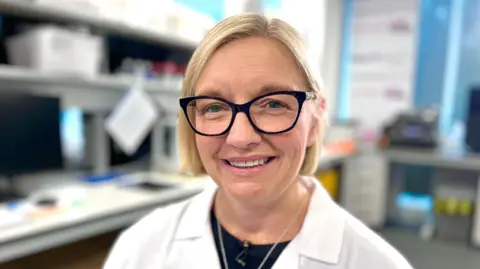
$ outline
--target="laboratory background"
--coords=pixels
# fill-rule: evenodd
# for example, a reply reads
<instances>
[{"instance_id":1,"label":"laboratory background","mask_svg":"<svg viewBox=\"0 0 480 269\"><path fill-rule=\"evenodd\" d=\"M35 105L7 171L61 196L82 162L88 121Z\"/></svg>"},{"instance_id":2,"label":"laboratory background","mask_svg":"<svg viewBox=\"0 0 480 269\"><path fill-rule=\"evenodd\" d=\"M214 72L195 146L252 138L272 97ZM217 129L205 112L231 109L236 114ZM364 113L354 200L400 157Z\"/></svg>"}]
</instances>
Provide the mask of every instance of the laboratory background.
<instances>
[{"instance_id":1,"label":"laboratory background","mask_svg":"<svg viewBox=\"0 0 480 269\"><path fill-rule=\"evenodd\" d=\"M120 0L0 0L0 269L27 268L101 268L111 246L119 233L154 209L184 200L202 191L208 178L179 173L177 149L176 124L179 111L178 99L186 66L199 41L213 25L228 16L244 12L255 12L284 19L297 29L307 42L310 61L323 79L323 88L328 99L329 125L316 177L339 204L378 233L401 252L416 269L479 269L480 263L480 0Z\"/></svg>"}]
</instances>

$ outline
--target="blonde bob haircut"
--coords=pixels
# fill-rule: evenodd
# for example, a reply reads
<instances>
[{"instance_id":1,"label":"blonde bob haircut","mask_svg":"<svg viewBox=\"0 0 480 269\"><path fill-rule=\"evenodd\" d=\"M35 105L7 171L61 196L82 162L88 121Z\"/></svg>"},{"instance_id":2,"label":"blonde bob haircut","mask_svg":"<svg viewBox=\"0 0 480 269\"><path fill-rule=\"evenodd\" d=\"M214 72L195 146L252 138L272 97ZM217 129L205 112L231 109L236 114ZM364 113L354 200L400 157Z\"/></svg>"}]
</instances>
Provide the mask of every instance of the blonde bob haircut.
<instances>
[{"instance_id":1,"label":"blonde bob haircut","mask_svg":"<svg viewBox=\"0 0 480 269\"><path fill-rule=\"evenodd\" d=\"M316 100L325 98L320 87L319 82L315 78L308 61L305 46L302 39L295 29L285 22L279 19L269 19L262 15L252 14L242 14L227 18L216 25L208 32L195 51L188 65L185 76L181 93L181 97L195 96L195 85L202 72L205 65L209 59L218 48L231 41L249 37L263 37L275 40L281 43L291 52L304 76L308 91L316 92L321 97ZM178 130L178 139L179 147L180 167L183 172L195 175L205 174L206 172L200 158L196 143L194 131L191 128L182 110L179 115ZM326 109L323 109L322 114L317 117L319 121L317 132L319 137L314 144L306 149L305 157L300 172L301 175L311 175L315 173L317 169L318 159L320 153L324 130L326 123Z\"/></svg>"}]
</instances>

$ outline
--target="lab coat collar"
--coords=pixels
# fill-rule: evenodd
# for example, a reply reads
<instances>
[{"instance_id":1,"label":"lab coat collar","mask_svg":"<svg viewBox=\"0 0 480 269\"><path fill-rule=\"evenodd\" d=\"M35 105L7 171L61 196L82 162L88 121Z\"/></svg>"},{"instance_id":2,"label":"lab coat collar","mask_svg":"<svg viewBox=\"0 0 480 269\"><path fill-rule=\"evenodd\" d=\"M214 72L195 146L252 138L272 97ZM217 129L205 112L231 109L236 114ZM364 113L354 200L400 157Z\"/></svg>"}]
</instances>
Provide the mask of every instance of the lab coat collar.
<instances>
[{"instance_id":1,"label":"lab coat collar","mask_svg":"<svg viewBox=\"0 0 480 269\"><path fill-rule=\"evenodd\" d=\"M346 217L344 210L337 205L331 198L329 194L317 180L313 178L306 178L304 181L306 185L310 185L314 190L304 222L303 226L300 232L294 240L298 240L299 250L301 255L323 262L331 264L335 264L339 261L342 248Z\"/></svg>"},{"instance_id":2,"label":"lab coat collar","mask_svg":"<svg viewBox=\"0 0 480 269\"><path fill-rule=\"evenodd\" d=\"M211 230L210 225L210 211L212 206L216 191L218 187L213 181L209 181L206 185L203 191L199 194L192 198L189 202L182 217L179 222L176 234L175 235L175 239L180 240L198 238L204 236L207 232Z\"/></svg>"},{"instance_id":3,"label":"lab coat collar","mask_svg":"<svg viewBox=\"0 0 480 269\"><path fill-rule=\"evenodd\" d=\"M312 196L302 229L295 239L291 243L297 250L299 254L308 258L331 264L336 264L339 260L342 248L345 225L345 213L330 197L323 187L313 178L306 178L303 182L314 189ZM210 183L203 192L193 198L188 205L180 222L175 237L176 240L192 239L210 235L211 231L209 216L215 193L218 187L214 182Z\"/></svg>"}]
</instances>

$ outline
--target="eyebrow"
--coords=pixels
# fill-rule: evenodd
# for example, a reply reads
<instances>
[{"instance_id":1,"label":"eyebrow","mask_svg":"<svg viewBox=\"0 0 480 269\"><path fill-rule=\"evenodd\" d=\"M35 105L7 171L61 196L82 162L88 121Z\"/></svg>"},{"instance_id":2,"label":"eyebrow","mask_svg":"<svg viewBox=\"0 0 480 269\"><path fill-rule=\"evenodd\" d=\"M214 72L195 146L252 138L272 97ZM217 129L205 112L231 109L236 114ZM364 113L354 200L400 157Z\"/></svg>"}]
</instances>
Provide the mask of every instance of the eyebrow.
<instances>
[{"instance_id":1,"label":"eyebrow","mask_svg":"<svg viewBox=\"0 0 480 269\"><path fill-rule=\"evenodd\" d=\"M221 97L225 98L225 92L218 88L207 88L204 90L198 91L201 93L199 94L195 94L195 96L204 96L217 97Z\"/></svg>"},{"instance_id":2,"label":"eyebrow","mask_svg":"<svg viewBox=\"0 0 480 269\"><path fill-rule=\"evenodd\" d=\"M273 92L283 91L298 90L294 87L285 85L286 84L281 84L269 83L271 84L266 84L262 86L258 92L256 92L255 96L251 96L253 97L251 98ZM208 88L204 90L199 91L201 93L195 96L204 96L219 97L228 99L226 95L225 97L225 92L218 88Z\"/></svg>"},{"instance_id":3,"label":"eyebrow","mask_svg":"<svg viewBox=\"0 0 480 269\"><path fill-rule=\"evenodd\" d=\"M258 96L265 94L271 93L272 92L283 91L287 91L296 90L295 87L289 86L282 84L266 84L260 88L260 90L257 95Z\"/></svg>"}]
</instances>

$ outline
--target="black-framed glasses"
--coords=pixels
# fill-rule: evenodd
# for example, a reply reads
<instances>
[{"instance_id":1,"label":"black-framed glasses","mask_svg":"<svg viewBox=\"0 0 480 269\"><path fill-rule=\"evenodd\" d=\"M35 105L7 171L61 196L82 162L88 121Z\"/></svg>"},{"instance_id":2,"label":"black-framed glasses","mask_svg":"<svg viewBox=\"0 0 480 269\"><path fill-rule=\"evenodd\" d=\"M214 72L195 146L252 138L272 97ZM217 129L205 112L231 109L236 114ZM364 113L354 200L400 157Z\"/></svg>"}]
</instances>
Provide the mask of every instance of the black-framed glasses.
<instances>
[{"instance_id":1,"label":"black-framed glasses","mask_svg":"<svg viewBox=\"0 0 480 269\"><path fill-rule=\"evenodd\" d=\"M269 93L259 96L244 104L236 104L222 98L207 96L197 96L181 98L180 104L189 123L192 129L198 134L206 136L218 136L228 133L233 125L236 115L240 112L245 113L250 123L257 132L268 134L279 134L289 131L295 127L305 101L317 99L317 95L313 92L293 91L279 91Z\"/></svg>"}]
</instances>

